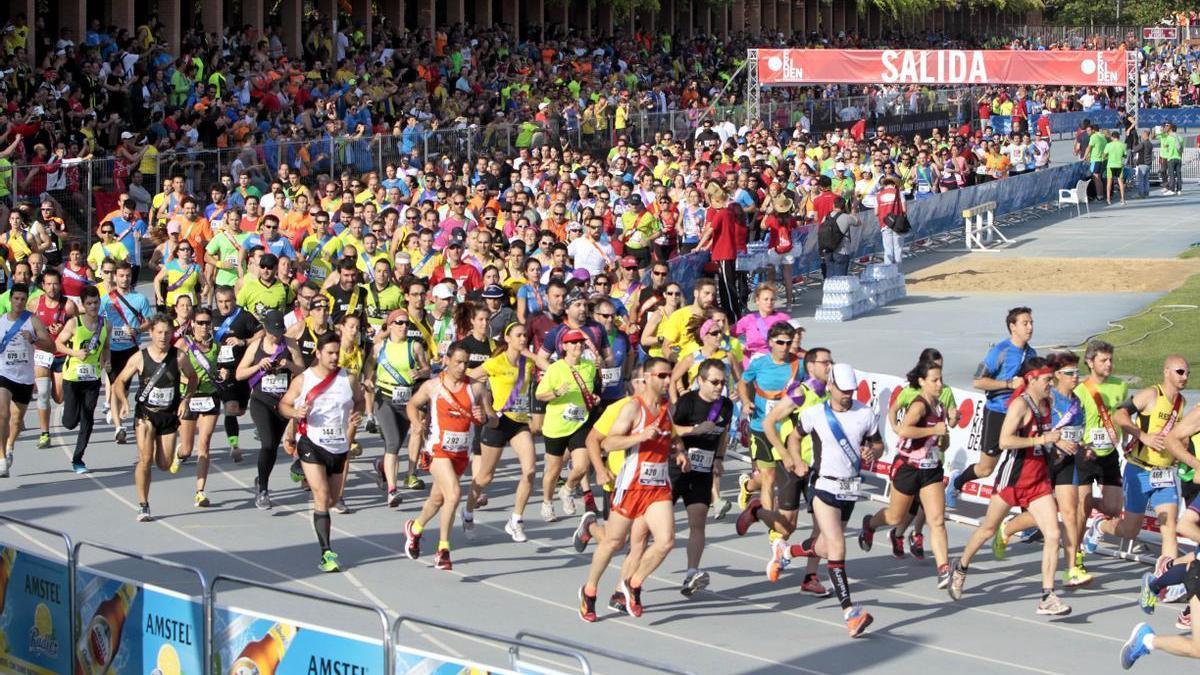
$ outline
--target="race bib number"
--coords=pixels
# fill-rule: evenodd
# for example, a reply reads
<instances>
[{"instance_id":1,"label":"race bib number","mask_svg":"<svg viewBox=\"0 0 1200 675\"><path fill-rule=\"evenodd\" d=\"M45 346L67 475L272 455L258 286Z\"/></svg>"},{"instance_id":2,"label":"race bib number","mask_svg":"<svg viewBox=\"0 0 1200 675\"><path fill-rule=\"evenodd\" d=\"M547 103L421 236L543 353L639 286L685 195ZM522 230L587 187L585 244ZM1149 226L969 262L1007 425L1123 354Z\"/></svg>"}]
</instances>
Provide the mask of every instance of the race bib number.
<instances>
[{"instance_id":1,"label":"race bib number","mask_svg":"<svg viewBox=\"0 0 1200 675\"><path fill-rule=\"evenodd\" d=\"M437 343L437 350L439 355L445 355L447 352L451 343L448 339Z\"/></svg>"},{"instance_id":2,"label":"race bib number","mask_svg":"<svg viewBox=\"0 0 1200 675\"><path fill-rule=\"evenodd\" d=\"M712 469L715 456L715 451L696 448L688 448L687 454L692 470L710 473Z\"/></svg>"},{"instance_id":3,"label":"race bib number","mask_svg":"<svg viewBox=\"0 0 1200 675\"><path fill-rule=\"evenodd\" d=\"M1060 429L1060 438L1066 441L1078 443L1082 441L1083 435L1083 431L1082 427L1076 426L1068 426Z\"/></svg>"},{"instance_id":4,"label":"race bib number","mask_svg":"<svg viewBox=\"0 0 1200 675\"><path fill-rule=\"evenodd\" d=\"M642 248L645 244L645 236L641 231L635 230L631 235L627 243L628 247L633 248Z\"/></svg>"},{"instance_id":5,"label":"race bib number","mask_svg":"<svg viewBox=\"0 0 1200 675\"><path fill-rule=\"evenodd\" d=\"M45 368L51 368L55 356L51 353L39 350L35 350L34 359L35 366Z\"/></svg>"},{"instance_id":6,"label":"race bib number","mask_svg":"<svg viewBox=\"0 0 1200 675\"><path fill-rule=\"evenodd\" d=\"M316 439L317 443L323 446L340 446L346 444L346 436L344 427L338 426L323 426L316 429Z\"/></svg>"},{"instance_id":7,"label":"race bib number","mask_svg":"<svg viewBox=\"0 0 1200 675\"><path fill-rule=\"evenodd\" d=\"M215 408L215 402L213 397L209 396L203 397L193 397L189 402L189 411L196 413L201 413L210 411Z\"/></svg>"},{"instance_id":8,"label":"race bib number","mask_svg":"<svg viewBox=\"0 0 1200 675\"><path fill-rule=\"evenodd\" d=\"M219 350L217 360L220 363L230 363L235 361L234 349L234 345L222 345Z\"/></svg>"},{"instance_id":9,"label":"race bib number","mask_svg":"<svg viewBox=\"0 0 1200 675\"><path fill-rule=\"evenodd\" d=\"M234 272L237 270L239 260L236 254L227 257L224 262L232 267Z\"/></svg>"},{"instance_id":10,"label":"race bib number","mask_svg":"<svg viewBox=\"0 0 1200 675\"><path fill-rule=\"evenodd\" d=\"M87 363L82 363L77 366L76 373L77 379L80 381L94 381L99 379L97 368L95 365Z\"/></svg>"},{"instance_id":11,"label":"race bib number","mask_svg":"<svg viewBox=\"0 0 1200 675\"><path fill-rule=\"evenodd\" d=\"M125 342L134 342L134 332L132 327L128 326L122 326L114 330L113 336L116 341L124 343Z\"/></svg>"},{"instance_id":12,"label":"race bib number","mask_svg":"<svg viewBox=\"0 0 1200 675\"><path fill-rule=\"evenodd\" d=\"M281 394L286 393L289 383L287 374L279 373L281 374L272 374L266 375L262 378L261 382L262 392L270 394Z\"/></svg>"},{"instance_id":13,"label":"race bib number","mask_svg":"<svg viewBox=\"0 0 1200 675\"><path fill-rule=\"evenodd\" d=\"M406 386L398 385L393 388L392 402L398 404L406 404L411 399L412 393L412 386Z\"/></svg>"},{"instance_id":14,"label":"race bib number","mask_svg":"<svg viewBox=\"0 0 1200 675\"><path fill-rule=\"evenodd\" d=\"M585 408L581 406L573 404L568 404L564 412L564 419L571 422L584 422L587 418L587 412Z\"/></svg>"},{"instance_id":15,"label":"race bib number","mask_svg":"<svg viewBox=\"0 0 1200 675\"><path fill-rule=\"evenodd\" d=\"M456 432L448 431L443 433L441 448L446 452L459 453L466 452L470 446L471 436L470 432Z\"/></svg>"},{"instance_id":16,"label":"race bib number","mask_svg":"<svg viewBox=\"0 0 1200 675\"><path fill-rule=\"evenodd\" d=\"M28 352L21 350L11 350L5 352L5 364L12 366L26 366L29 362Z\"/></svg>"},{"instance_id":17,"label":"race bib number","mask_svg":"<svg viewBox=\"0 0 1200 675\"><path fill-rule=\"evenodd\" d=\"M765 421L770 414L773 409L779 404L782 399L777 400L773 400L767 399L763 408L763 412L762 419Z\"/></svg>"},{"instance_id":18,"label":"race bib number","mask_svg":"<svg viewBox=\"0 0 1200 675\"><path fill-rule=\"evenodd\" d=\"M861 478L849 478L845 479L835 479L835 496L838 500L847 501L856 501L860 498Z\"/></svg>"},{"instance_id":19,"label":"race bib number","mask_svg":"<svg viewBox=\"0 0 1200 675\"><path fill-rule=\"evenodd\" d=\"M175 389L168 387L155 387L150 392L147 398L147 403L152 406L159 407L167 406L171 403Z\"/></svg>"},{"instance_id":20,"label":"race bib number","mask_svg":"<svg viewBox=\"0 0 1200 675\"><path fill-rule=\"evenodd\" d=\"M601 380L604 387L612 386L620 382L621 378L621 367L613 367L609 368L601 368Z\"/></svg>"},{"instance_id":21,"label":"race bib number","mask_svg":"<svg viewBox=\"0 0 1200 675\"><path fill-rule=\"evenodd\" d=\"M926 183L919 183L917 186L918 193L929 193L931 190L931 186Z\"/></svg>"},{"instance_id":22,"label":"race bib number","mask_svg":"<svg viewBox=\"0 0 1200 675\"><path fill-rule=\"evenodd\" d=\"M936 452L933 453L918 461L918 469L925 470L935 469L940 465L941 461Z\"/></svg>"},{"instance_id":23,"label":"race bib number","mask_svg":"<svg viewBox=\"0 0 1200 675\"><path fill-rule=\"evenodd\" d=\"M1094 448L1100 449L1113 447L1112 441L1106 429L1102 427L1089 429L1089 444Z\"/></svg>"},{"instance_id":24,"label":"race bib number","mask_svg":"<svg viewBox=\"0 0 1200 675\"><path fill-rule=\"evenodd\" d=\"M665 486L668 484L668 466L666 462L660 462L658 463L641 463L639 471L639 484L645 486L650 486L654 487Z\"/></svg>"},{"instance_id":25,"label":"race bib number","mask_svg":"<svg viewBox=\"0 0 1200 675\"><path fill-rule=\"evenodd\" d=\"M528 396L519 396L507 410L507 412L515 414L528 414L530 410L530 402Z\"/></svg>"},{"instance_id":26,"label":"race bib number","mask_svg":"<svg viewBox=\"0 0 1200 675\"><path fill-rule=\"evenodd\" d=\"M1150 484L1152 488L1158 488L1173 487L1175 484L1175 472L1173 468L1165 467L1154 469L1150 472Z\"/></svg>"}]
</instances>

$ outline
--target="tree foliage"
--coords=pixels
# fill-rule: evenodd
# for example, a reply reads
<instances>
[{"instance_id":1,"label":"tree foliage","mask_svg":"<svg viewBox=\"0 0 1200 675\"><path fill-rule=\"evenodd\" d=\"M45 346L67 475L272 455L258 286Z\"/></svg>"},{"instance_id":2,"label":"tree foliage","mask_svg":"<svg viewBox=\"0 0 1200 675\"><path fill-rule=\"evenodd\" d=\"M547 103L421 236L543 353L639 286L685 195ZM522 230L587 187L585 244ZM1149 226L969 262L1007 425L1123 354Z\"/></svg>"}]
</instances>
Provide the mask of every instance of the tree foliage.
<instances>
[{"instance_id":1,"label":"tree foliage","mask_svg":"<svg viewBox=\"0 0 1200 675\"><path fill-rule=\"evenodd\" d=\"M1148 26L1155 25L1178 12L1200 11L1200 0L1106 0L1046 0L1045 18L1048 23L1064 25L1139 25Z\"/></svg>"}]
</instances>

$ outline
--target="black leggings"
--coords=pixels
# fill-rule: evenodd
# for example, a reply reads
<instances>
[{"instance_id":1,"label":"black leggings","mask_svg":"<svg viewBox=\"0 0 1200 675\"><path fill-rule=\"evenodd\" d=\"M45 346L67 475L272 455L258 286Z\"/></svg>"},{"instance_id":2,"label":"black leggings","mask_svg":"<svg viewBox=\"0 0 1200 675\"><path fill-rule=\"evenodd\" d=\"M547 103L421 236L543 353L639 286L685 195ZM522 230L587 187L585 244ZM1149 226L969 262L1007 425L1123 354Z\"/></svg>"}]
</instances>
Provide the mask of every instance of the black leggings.
<instances>
[{"instance_id":1,"label":"black leggings","mask_svg":"<svg viewBox=\"0 0 1200 675\"><path fill-rule=\"evenodd\" d=\"M745 296L739 292L740 282L735 260L725 260L718 263L717 283L718 287L718 304L728 315L730 321L735 323L741 317L742 302Z\"/></svg>"},{"instance_id":2,"label":"black leggings","mask_svg":"<svg viewBox=\"0 0 1200 675\"><path fill-rule=\"evenodd\" d=\"M94 423L94 414L101 387L101 381L79 381L63 380L63 413L62 424L67 430L81 429L77 435L72 462L78 464L83 462L83 456L93 431Z\"/></svg>"},{"instance_id":3,"label":"black leggings","mask_svg":"<svg viewBox=\"0 0 1200 675\"><path fill-rule=\"evenodd\" d=\"M403 442L410 429L410 421L404 412L393 407L390 399L378 394L375 399L375 417L383 436L385 454L399 455Z\"/></svg>"},{"instance_id":4,"label":"black leggings","mask_svg":"<svg viewBox=\"0 0 1200 675\"><path fill-rule=\"evenodd\" d=\"M258 488L265 491L268 487L270 475L276 463L277 455L287 424L288 420L277 413L276 410L256 398L252 398L249 404L249 411L256 428L261 442L261 446L257 461L258 483Z\"/></svg>"}]
</instances>

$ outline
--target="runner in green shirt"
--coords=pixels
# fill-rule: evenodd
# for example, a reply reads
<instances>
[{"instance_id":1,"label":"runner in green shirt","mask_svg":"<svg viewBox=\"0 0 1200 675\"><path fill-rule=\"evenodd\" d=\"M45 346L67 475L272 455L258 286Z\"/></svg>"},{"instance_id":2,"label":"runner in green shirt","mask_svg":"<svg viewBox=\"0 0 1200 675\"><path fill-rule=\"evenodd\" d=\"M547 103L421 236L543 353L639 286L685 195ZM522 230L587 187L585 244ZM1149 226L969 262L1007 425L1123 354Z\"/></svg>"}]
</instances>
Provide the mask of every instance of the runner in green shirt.
<instances>
[{"instance_id":1,"label":"runner in green shirt","mask_svg":"<svg viewBox=\"0 0 1200 675\"><path fill-rule=\"evenodd\" d=\"M205 248L205 260L216 269L215 286L234 287L243 269L245 248L244 241L248 235L239 231L238 223L240 216L235 209L230 209L226 213L219 231L208 243Z\"/></svg>"},{"instance_id":2,"label":"runner in green shirt","mask_svg":"<svg viewBox=\"0 0 1200 675\"><path fill-rule=\"evenodd\" d=\"M1125 205L1125 185L1123 176L1127 147L1117 136L1118 132L1110 130L1106 132L1107 142L1103 151L1105 156L1107 177L1106 186L1106 202L1111 205L1112 201L1112 191L1114 180L1119 185L1120 204Z\"/></svg>"}]
</instances>

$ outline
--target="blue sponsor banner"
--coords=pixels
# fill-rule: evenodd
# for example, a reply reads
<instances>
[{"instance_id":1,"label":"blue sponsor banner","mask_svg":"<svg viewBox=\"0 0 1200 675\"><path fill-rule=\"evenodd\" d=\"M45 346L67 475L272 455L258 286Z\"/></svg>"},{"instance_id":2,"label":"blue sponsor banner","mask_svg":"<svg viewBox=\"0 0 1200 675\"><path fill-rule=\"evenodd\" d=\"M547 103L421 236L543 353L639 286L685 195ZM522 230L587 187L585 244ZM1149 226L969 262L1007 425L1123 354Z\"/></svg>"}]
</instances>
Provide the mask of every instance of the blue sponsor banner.
<instances>
[{"instance_id":1,"label":"blue sponsor banner","mask_svg":"<svg viewBox=\"0 0 1200 675\"><path fill-rule=\"evenodd\" d=\"M336 674L341 675L385 675L383 668L385 650L382 641L339 632L236 608L215 607L213 612L214 650L214 672L220 674L256 673L282 675Z\"/></svg>"},{"instance_id":2,"label":"blue sponsor banner","mask_svg":"<svg viewBox=\"0 0 1200 675\"><path fill-rule=\"evenodd\" d=\"M203 603L186 596L146 585L143 589L141 632L143 663L147 665L144 671L157 675L188 675L203 673L204 643Z\"/></svg>"},{"instance_id":3,"label":"blue sponsor banner","mask_svg":"<svg viewBox=\"0 0 1200 675\"><path fill-rule=\"evenodd\" d=\"M0 547L0 671L50 675L70 672L72 640L70 625L69 571L66 564L10 547Z\"/></svg>"},{"instance_id":4,"label":"blue sponsor banner","mask_svg":"<svg viewBox=\"0 0 1200 675\"><path fill-rule=\"evenodd\" d=\"M1180 108L1139 108L1138 117L1139 128L1149 128L1170 123L1180 128L1200 127L1200 107L1193 106ZM1051 133L1067 133L1075 131L1084 120L1094 122L1102 128L1116 128L1120 122L1117 109L1094 109L1096 110L1056 113L1050 115Z\"/></svg>"},{"instance_id":5,"label":"blue sponsor banner","mask_svg":"<svg viewBox=\"0 0 1200 675\"><path fill-rule=\"evenodd\" d=\"M522 667L517 671L496 668L473 662L403 647L398 647L394 652L394 675L420 674L425 675L514 675L518 672L532 674L536 673L559 672L555 670L543 670L534 666Z\"/></svg>"}]
</instances>

